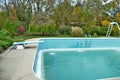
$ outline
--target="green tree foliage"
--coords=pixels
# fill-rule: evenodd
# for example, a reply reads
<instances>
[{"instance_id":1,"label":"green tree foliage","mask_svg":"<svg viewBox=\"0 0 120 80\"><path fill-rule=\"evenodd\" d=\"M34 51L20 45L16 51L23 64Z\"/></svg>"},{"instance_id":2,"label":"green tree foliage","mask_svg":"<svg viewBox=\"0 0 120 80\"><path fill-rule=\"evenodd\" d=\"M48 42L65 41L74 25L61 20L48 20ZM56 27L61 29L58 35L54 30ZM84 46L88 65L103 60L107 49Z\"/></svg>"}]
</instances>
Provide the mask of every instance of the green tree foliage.
<instances>
[{"instance_id":1,"label":"green tree foliage","mask_svg":"<svg viewBox=\"0 0 120 80\"><path fill-rule=\"evenodd\" d=\"M120 12L119 12L115 14L115 19L119 24L120 22Z\"/></svg>"},{"instance_id":2,"label":"green tree foliage","mask_svg":"<svg viewBox=\"0 0 120 80\"><path fill-rule=\"evenodd\" d=\"M76 8L75 6L72 12L72 16L71 21L74 25L75 22L77 24L78 22L78 25L81 21L82 12L82 8L80 6L76 6Z\"/></svg>"},{"instance_id":3,"label":"green tree foliage","mask_svg":"<svg viewBox=\"0 0 120 80\"><path fill-rule=\"evenodd\" d=\"M81 27L84 31L84 32L88 34L91 33L95 35L97 34L98 35L105 34L106 27L102 27L105 26L107 26L109 22L113 20L114 21L118 22L120 25L120 4L120 0L110 0L112 1L106 0L65 0L0 0L0 11L1 9L0 16L0 27L1 29L4 28L9 31L14 34L16 34L16 29L20 26L25 26L25 28L26 32L31 33L29 32L34 33L38 32L38 34L47 35L45 34L52 33L48 31L50 31L52 27L54 28L53 33L54 31L55 30L58 30L60 26L76 26ZM98 29L103 30L105 31L103 32L98 30ZM21 22L20 23L20 24L17 23ZM53 26L55 25L55 28ZM46 30L46 31L44 30L45 28ZM94 30L95 28L97 30ZM49 28L50 30L48 30ZM93 30L91 30L92 28ZM45 27L46 26L48 27ZM9 27L9 30L8 29ZM32 31L33 29L33 32ZM55 32L58 32L56 31Z\"/></svg>"},{"instance_id":4,"label":"green tree foliage","mask_svg":"<svg viewBox=\"0 0 120 80\"><path fill-rule=\"evenodd\" d=\"M5 22L7 18L6 13L1 11L0 14L0 29L2 29Z\"/></svg>"},{"instance_id":5,"label":"green tree foliage","mask_svg":"<svg viewBox=\"0 0 120 80\"><path fill-rule=\"evenodd\" d=\"M61 26L58 28L58 32L61 34L67 35L66 34L70 35L71 29L71 27L65 26Z\"/></svg>"},{"instance_id":6,"label":"green tree foliage","mask_svg":"<svg viewBox=\"0 0 120 80\"><path fill-rule=\"evenodd\" d=\"M114 26L112 32L111 36L112 35L113 36L119 36L119 31L117 27L118 26Z\"/></svg>"},{"instance_id":7,"label":"green tree foliage","mask_svg":"<svg viewBox=\"0 0 120 80\"><path fill-rule=\"evenodd\" d=\"M72 5L71 7L70 2L69 4L67 0L64 0L66 1L59 3L56 7L55 5L54 11L54 15L53 13L52 19L55 20L57 25L66 25L70 24L69 19L70 21L72 10Z\"/></svg>"},{"instance_id":8,"label":"green tree foliage","mask_svg":"<svg viewBox=\"0 0 120 80\"><path fill-rule=\"evenodd\" d=\"M56 25L54 24L43 25L41 26L30 24L28 28L28 32L29 34L33 33L31 34L36 35L37 34L38 35L49 36L56 35Z\"/></svg>"},{"instance_id":9,"label":"green tree foliage","mask_svg":"<svg viewBox=\"0 0 120 80\"><path fill-rule=\"evenodd\" d=\"M0 31L0 52L4 49L8 47L10 44L11 46L12 41L11 37L10 32L6 31L8 30L3 29L1 30Z\"/></svg>"}]
</instances>

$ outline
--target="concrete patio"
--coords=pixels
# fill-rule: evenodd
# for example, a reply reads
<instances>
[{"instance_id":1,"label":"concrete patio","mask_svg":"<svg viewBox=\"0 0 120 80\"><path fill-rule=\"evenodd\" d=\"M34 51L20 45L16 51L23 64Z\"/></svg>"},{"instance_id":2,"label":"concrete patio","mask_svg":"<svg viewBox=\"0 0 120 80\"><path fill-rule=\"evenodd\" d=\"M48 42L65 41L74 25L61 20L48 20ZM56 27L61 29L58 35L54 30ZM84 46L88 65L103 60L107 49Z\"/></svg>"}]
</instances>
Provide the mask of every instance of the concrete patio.
<instances>
[{"instance_id":1,"label":"concrete patio","mask_svg":"<svg viewBox=\"0 0 120 80\"><path fill-rule=\"evenodd\" d=\"M32 66L33 62L36 49L36 48L35 44L33 48L33 45L27 45L27 47L30 46L29 48L21 49L22 50L14 49L9 51L8 53L8 51L4 52L1 56L0 54L0 80L40 80L33 74L32 70Z\"/></svg>"}]
</instances>

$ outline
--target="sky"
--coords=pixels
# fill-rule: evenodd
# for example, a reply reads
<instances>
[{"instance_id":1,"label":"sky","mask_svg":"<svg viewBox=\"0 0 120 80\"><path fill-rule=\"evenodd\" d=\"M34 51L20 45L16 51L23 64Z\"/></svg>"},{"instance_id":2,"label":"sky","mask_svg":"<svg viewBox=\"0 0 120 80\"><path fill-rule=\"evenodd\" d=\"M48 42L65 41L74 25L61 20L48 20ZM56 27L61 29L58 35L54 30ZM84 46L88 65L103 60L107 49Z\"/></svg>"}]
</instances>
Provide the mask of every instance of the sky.
<instances>
[{"instance_id":1,"label":"sky","mask_svg":"<svg viewBox=\"0 0 120 80\"><path fill-rule=\"evenodd\" d=\"M113 1L113 0L108 0L109 1L103 2L103 5L104 5L110 2L110 1ZM72 1L76 2L77 0L72 0ZM85 0L81 0L81 1L85 1ZM74 5L76 4L76 3ZM86 1L87 1L87 0Z\"/></svg>"}]
</instances>

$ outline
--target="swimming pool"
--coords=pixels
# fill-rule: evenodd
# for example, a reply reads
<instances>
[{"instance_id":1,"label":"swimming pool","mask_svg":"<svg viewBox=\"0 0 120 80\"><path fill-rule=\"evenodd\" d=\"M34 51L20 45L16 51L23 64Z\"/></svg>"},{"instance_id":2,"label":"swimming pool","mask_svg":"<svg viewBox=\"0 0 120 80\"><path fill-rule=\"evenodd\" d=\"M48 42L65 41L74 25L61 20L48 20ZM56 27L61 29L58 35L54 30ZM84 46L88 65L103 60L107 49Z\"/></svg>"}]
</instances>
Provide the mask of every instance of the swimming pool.
<instances>
[{"instance_id":1,"label":"swimming pool","mask_svg":"<svg viewBox=\"0 0 120 80\"><path fill-rule=\"evenodd\" d=\"M39 79L44 80L93 80L107 78L120 77L120 39L118 38L77 38L42 38L41 40L42 42L38 44L38 46L36 52L35 58L33 66L33 71L34 73Z\"/></svg>"}]
</instances>

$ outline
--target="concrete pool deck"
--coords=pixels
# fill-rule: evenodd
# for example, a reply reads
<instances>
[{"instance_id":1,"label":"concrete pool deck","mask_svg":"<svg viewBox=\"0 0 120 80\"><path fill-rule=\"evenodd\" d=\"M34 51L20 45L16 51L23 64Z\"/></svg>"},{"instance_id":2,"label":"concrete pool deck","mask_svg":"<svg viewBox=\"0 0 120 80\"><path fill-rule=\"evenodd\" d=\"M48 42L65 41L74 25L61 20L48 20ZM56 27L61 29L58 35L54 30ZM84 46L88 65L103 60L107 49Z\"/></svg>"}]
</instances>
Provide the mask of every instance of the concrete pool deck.
<instances>
[{"instance_id":1,"label":"concrete pool deck","mask_svg":"<svg viewBox=\"0 0 120 80\"><path fill-rule=\"evenodd\" d=\"M33 48L33 45L30 45L30 48L20 49L22 50L15 49L8 51L10 52L5 52L1 55L0 56L0 80L40 80L33 74L32 70L32 66L35 53L36 49L35 44ZM28 45L27 46L28 48Z\"/></svg>"}]
</instances>

